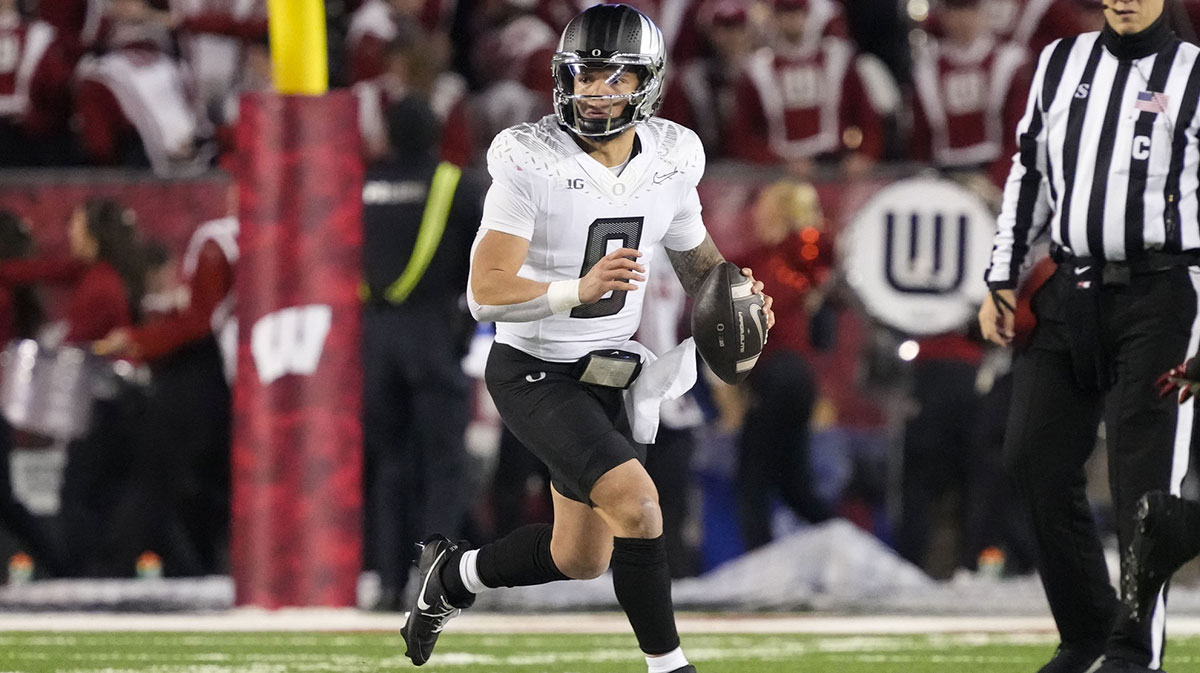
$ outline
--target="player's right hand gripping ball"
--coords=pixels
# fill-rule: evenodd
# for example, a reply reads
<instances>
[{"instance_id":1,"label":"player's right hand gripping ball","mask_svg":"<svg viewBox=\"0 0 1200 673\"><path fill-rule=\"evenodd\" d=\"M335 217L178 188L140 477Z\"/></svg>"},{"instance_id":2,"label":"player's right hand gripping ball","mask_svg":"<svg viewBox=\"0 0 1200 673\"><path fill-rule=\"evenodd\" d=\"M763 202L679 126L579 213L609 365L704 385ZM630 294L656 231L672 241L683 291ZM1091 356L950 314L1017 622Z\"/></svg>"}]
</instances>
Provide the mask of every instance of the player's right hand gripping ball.
<instances>
[{"instance_id":1,"label":"player's right hand gripping ball","mask_svg":"<svg viewBox=\"0 0 1200 673\"><path fill-rule=\"evenodd\" d=\"M752 281L743 275L737 265L723 261L709 272L696 295L691 320L692 333L699 353L715 374L726 383L737 384L747 377L759 358L767 336L767 324L762 295L751 293Z\"/></svg>"}]
</instances>

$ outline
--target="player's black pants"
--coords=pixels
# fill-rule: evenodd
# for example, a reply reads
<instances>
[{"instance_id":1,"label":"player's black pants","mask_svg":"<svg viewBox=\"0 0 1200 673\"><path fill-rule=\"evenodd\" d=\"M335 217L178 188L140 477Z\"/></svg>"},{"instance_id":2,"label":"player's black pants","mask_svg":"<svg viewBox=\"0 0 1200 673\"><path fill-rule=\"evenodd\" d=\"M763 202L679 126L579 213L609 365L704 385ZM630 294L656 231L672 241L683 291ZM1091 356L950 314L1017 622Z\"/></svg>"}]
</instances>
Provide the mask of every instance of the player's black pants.
<instances>
[{"instance_id":1,"label":"player's black pants","mask_svg":"<svg viewBox=\"0 0 1200 673\"><path fill-rule=\"evenodd\" d=\"M448 318L446 307L366 305L362 314L364 395L363 420L368 538L373 546L366 551L381 579L382 608L398 610L417 541L431 532L458 535L467 510L465 429L468 423L470 382L460 366L462 336Z\"/></svg>"},{"instance_id":2,"label":"player's black pants","mask_svg":"<svg viewBox=\"0 0 1200 673\"><path fill-rule=\"evenodd\" d=\"M1038 569L1064 645L1100 652L1107 638L1107 653L1157 668L1161 654L1163 619L1160 610L1142 626L1123 620L1113 627L1118 615L1116 596L1109 582L1101 545L1085 496L1084 464L1094 448L1098 421L1105 418L1111 488L1121 547L1130 542L1135 501L1148 490L1159 489L1177 493L1187 467L1193 407L1178 407L1173 398L1159 398L1153 383L1158 376L1180 362L1196 348L1197 287L1200 278L1184 266L1129 277L1126 284L1105 285L1100 277L1065 262L1034 298L1033 307L1039 321L1028 350L1016 360L1013 398L1005 445L1006 462L1029 509L1039 554ZM1096 293L1089 304L1082 284L1090 281ZM1107 382L1097 371L1110 373Z\"/></svg>"}]
</instances>

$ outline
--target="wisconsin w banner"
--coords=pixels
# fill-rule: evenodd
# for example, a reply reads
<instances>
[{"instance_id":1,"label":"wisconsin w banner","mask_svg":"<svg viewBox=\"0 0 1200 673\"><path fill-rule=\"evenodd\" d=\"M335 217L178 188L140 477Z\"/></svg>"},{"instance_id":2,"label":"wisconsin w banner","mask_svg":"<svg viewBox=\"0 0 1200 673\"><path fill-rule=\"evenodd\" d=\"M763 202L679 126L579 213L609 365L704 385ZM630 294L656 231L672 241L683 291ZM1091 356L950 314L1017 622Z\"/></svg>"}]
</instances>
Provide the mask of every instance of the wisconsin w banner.
<instances>
[{"instance_id":1,"label":"wisconsin w banner","mask_svg":"<svg viewBox=\"0 0 1200 673\"><path fill-rule=\"evenodd\" d=\"M259 94L243 97L237 140L244 162L239 173L241 233L236 285L239 334L234 423L232 565L238 604L265 606L354 606L361 563L361 450L358 280L360 275L362 166L358 154L356 109L350 92L341 91L314 98Z\"/></svg>"},{"instance_id":2,"label":"wisconsin w banner","mask_svg":"<svg viewBox=\"0 0 1200 673\"><path fill-rule=\"evenodd\" d=\"M879 191L854 217L838 244L847 280L872 318L911 335L932 335L959 328L973 317L979 300L986 292L984 277L996 220L979 196L949 180L918 178L899 181Z\"/></svg>"}]
</instances>

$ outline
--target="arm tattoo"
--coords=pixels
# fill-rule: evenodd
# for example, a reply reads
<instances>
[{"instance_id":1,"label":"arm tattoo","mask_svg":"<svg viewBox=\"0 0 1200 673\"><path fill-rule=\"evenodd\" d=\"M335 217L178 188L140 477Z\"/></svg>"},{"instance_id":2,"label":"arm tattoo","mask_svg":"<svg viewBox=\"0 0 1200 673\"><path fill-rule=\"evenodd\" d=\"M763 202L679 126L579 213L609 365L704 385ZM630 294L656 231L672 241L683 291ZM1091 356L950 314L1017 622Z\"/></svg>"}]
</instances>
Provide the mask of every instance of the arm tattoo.
<instances>
[{"instance_id":1,"label":"arm tattoo","mask_svg":"<svg viewBox=\"0 0 1200 673\"><path fill-rule=\"evenodd\" d=\"M718 264L725 260L710 236L706 235L706 239L698 246L688 251L678 251L667 249L666 252L679 279L689 297L694 297L704 279L710 270Z\"/></svg>"}]
</instances>

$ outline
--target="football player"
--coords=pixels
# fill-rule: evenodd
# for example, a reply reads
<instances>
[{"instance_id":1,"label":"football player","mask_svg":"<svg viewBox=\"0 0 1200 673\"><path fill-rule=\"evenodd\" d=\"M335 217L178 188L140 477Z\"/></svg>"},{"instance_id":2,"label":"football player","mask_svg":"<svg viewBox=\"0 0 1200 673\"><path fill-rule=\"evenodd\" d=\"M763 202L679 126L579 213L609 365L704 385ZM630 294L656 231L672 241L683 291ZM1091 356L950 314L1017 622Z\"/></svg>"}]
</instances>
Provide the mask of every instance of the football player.
<instances>
[{"instance_id":1,"label":"football player","mask_svg":"<svg viewBox=\"0 0 1200 673\"><path fill-rule=\"evenodd\" d=\"M676 632L658 493L643 465L646 447L633 441L621 394L639 372L640 362L628 341L639 325L644 283L654 265L669 262L689 295L694 296L709 270L724 260L703 225L696 186L706 164L699 137L680 125L653 117L662 96L666 54L662 33L648 17L630 6L606 4L584 10L566 25L553 60L555 113L535 123L515 126L498 134L487 153L492 180L473 253L467 300L477 320L496 322L496 336L484 378L507 427L548 466L552 479L554 523L528 525L474 551L437 534L427 539L419 561L420 588L402 632L414 664L426 662L444 625L484 589L598 577L611 567L616 598L627 615L651 673L693 673ZM770 297L763 296L768 326L774 323Z\"/></svg>"}]
</instances>

